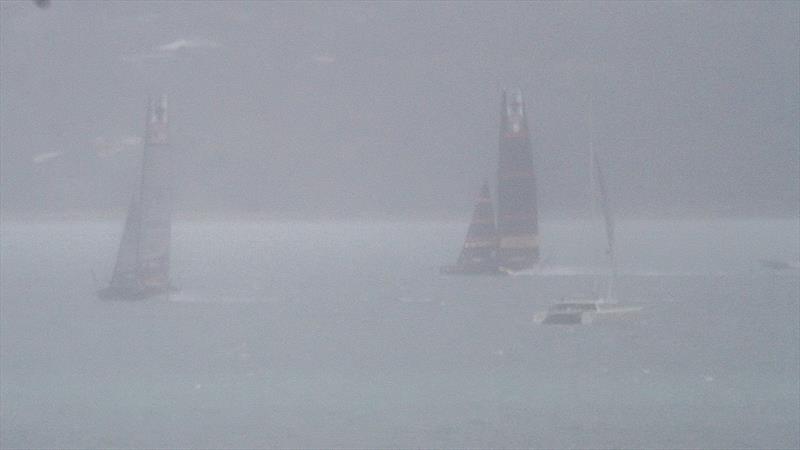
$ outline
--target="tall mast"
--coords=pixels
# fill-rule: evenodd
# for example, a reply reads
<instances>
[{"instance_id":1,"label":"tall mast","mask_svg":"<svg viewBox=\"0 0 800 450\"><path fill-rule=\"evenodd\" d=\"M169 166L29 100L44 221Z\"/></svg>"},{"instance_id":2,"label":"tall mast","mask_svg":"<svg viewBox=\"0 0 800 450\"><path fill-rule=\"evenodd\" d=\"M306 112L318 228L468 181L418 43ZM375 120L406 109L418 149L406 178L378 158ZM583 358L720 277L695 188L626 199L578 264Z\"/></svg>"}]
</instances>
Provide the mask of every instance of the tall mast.
<instances>
[{"instance_id":1,"label":"tall mast","mask_svg":"<svg viewBox=\"0 0 800 450\"><path fill-rule=\"evenodd\" d=\"M596 187L594 157L594 143L592 103L590 99L590 104L588 113L589 131L589 156L588 160L589 164L588 170L589 176L588 194L590 218L589 223L593 222L598 216L597 211L598 195ZM594 295L600 295L600 279L596 275L594 278L592 293Z\"/></svg>"},{"instance_id":2,"label":"tall mast","mask_svg":"<svg viewBox=\"0 0 800 450\"><path fill-rule=\"evenodd\" d=\"M596 152L592 150L592 165L594 166L595 182L598 198L603 217L608 247L606 251L609 260L610 270L606 299L609 300L613 298L613 291L616 278L615 249L615 235L613 217L608 197L607 188L600 163Z\"/></svg>"}]
</instances>

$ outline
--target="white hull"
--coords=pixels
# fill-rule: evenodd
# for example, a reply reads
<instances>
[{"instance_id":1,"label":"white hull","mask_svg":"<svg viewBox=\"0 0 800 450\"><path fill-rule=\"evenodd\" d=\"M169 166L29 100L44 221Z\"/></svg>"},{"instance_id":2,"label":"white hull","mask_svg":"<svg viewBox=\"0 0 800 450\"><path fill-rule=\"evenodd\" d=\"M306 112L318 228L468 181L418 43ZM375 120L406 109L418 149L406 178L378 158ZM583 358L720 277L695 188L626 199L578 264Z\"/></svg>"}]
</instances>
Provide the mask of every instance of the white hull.
<instances>
[{"instance_id":1,"label":"white hull","mask_svg":"<svg viewBox=\"0 0 800 450\"><path fill-rule=\"evenodd\" d=\"M533 322L537 324L561 324L584 325L595 323L613 322L627 320L633 320L638 317L638 313L642 310L643 306L622 306L611 304L598 303L596 311L543 311L535 313L533 317Z\"/></svg>"}]
</instances>

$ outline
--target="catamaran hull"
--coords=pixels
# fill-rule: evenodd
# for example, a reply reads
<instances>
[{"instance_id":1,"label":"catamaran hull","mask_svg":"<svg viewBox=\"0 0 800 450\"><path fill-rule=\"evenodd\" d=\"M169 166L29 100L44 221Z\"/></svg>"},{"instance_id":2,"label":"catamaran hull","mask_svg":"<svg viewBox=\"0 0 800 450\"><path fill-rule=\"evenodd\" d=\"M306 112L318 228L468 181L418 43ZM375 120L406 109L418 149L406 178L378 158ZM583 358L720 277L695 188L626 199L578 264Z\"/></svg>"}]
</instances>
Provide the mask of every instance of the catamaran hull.
<instances>
[{"instance_id":1,"label":"catamaran hull","mask_svg":"<svg viewBox=\"0 0 800 450\"><path fill-rule=\"evenodd\" d=\"M546 311L535 314L533 318L534 323L545 325L577 325L600 324L610 322L616 322L637 319L642 308L641 306L632 306L628 307L620 307L608 308L601 311L582 311L550 312Z\"/></svg>"},{"instance_id":2,"label":"catamaran hull","mask_svg":"<svg viewBox=\"0 0 800 450\"><path fill-rule=\"evenodd\" d=\"M444 275L477 275L500 276L508 275L507 273L494 266L467 266L451 265L449 266L444 266L440 268L440 273Z\"/></svg>"},{"instance_id":3,"label":"catamaran hull","mask_svg":"<svg viewBox=\"0 0 800 450\"><path fill-rule=\"evenodd\" d=\"M583 321L588 318L585 313L577 312L579 313L569 313L547 314L541 321L542 324L553 325L580 325L588 322Z\"/></svg>"}]
</instances>

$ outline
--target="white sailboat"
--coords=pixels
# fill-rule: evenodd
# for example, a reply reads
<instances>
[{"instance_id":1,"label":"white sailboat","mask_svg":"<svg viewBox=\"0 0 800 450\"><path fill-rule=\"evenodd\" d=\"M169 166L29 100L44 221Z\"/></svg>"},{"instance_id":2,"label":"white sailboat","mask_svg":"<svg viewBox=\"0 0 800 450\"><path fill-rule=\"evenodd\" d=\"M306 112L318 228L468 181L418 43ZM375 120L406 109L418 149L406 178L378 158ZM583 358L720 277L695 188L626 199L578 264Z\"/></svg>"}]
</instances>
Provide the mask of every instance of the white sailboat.
<instances>
[{"instance_id":1,"label":"white sailboat","mask_svg":"<svg viewBox=\"0 0 800 450\"><path fill-rule=\"evenodd\" d=\"M563 298L551 305L549 309L535 314L533 319L535 323L548 324L578 325L591 323L599 319L631 317L641 310L642 306L632 305L627 306L619 304L614 293L617 274L615 258L615 239L614 224L605 182L597 154L590 144L591 169L593 204L599 204L602 214L606 234L609 271L604 294L598 294L600 284L596 282L593 295L579 297Z\"/></svg>"}]
</instances>

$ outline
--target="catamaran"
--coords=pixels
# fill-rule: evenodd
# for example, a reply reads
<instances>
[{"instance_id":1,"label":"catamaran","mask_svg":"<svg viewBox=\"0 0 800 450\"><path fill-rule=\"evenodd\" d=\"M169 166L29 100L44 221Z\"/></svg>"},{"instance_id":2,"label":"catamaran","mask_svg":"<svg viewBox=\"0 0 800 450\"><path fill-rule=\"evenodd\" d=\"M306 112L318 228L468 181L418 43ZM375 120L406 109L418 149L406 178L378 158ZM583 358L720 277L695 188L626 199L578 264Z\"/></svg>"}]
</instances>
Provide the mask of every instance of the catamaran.
<instances>
[{"instance_id":1,"label":"catamaran","mask_svg":"<svg viewBox=\"0 0 800 450\"><path fill-rule=\"evenodd\" d=\"M593 201L599 204L602 213L607 242L607 253L609 268L609 274L606 284L606 291L604 295L596 295L568 298L563 298L551 305L549 309L535 314L533 318L534 322L545 324L577 325L591 323L599 319L605 319L631 317L641 310L641 306L633 305L627 306L618 304L614 291L617 274L615 259L615 240L614 225L605 182L597 154L590 146L592 183L594 195ZM595 290L599 287L596 283Z\"/></svg>"},{"instance_id":2,"label":"catamaran","mask_svg":"<svg viewBox=\"0 0 800 450\"><path fill-rule=\"evenodd\" d=\"M497 237L494 212L488 183L484 182L479 196L476 202L473 214L461 252L455 265L444 266L439 271L444 274L465 274L474 275L478 274L499 275L505 274L498 268L497 259Z\"/></svg>"},{"instance_id":3,"label":"catamaran","mask_svg":"<svg viewBox=\"0 0 800 450\"><path fill-rule=\"evenodd\" d=\"M103 299L133 300L146 298L167 293L175 289L170 285L169 272L171 230L171 185L170 150L168 132L167 97L163 95L158 98L150 98L148 103L145 140L139 189L132 199L128 211L114 269L109 286L99 291L98 296Z\"/></svg>"}]
</instances>

